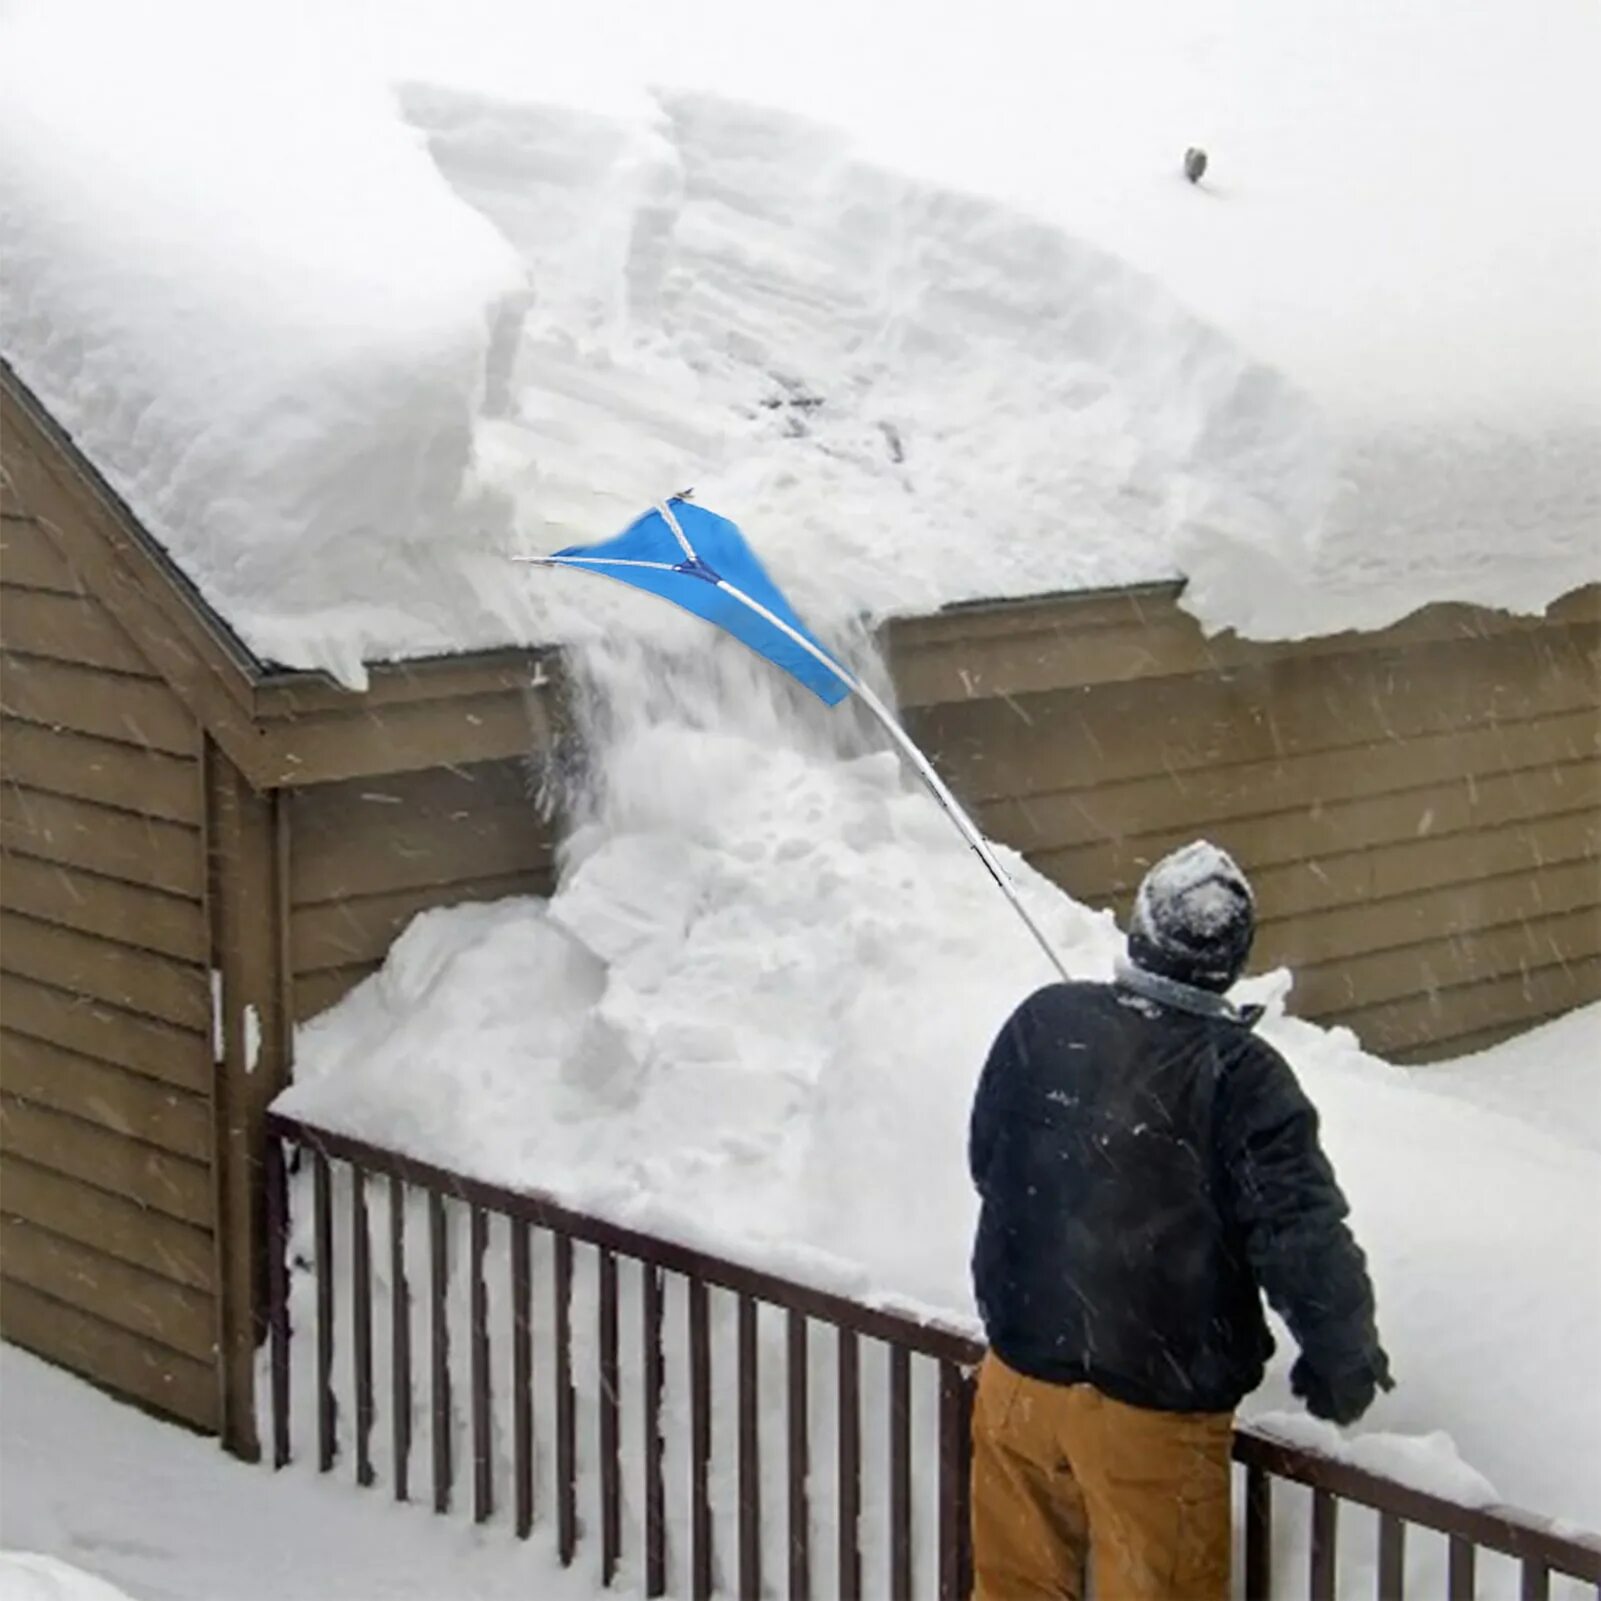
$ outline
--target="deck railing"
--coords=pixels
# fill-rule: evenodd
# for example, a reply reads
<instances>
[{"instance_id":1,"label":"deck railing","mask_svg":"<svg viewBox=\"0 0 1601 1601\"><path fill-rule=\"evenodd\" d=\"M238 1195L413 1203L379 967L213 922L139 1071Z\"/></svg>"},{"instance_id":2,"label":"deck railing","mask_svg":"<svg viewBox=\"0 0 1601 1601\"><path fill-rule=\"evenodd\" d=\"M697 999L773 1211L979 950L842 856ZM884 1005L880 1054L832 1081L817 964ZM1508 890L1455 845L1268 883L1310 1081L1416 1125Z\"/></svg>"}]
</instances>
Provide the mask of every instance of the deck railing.
<instances>
[{"instance_id":1,"label":"deck railing","mask_svg":"<svg viewBox=\"0 0 1601 1601\"><path fill-rule=\"evenodd\" d=\"M496 1444L509 1434L512 1527L523 1538L535 1527L534 1237L547 1236L552 1507L559 1560L572 1564L582 1535L598 1529L600 1579L609 1586L624 1558L624 1467L642 1475L637 1563L646 1596L668 1592L670 1549L681 1551L681 1586L696 1601L716 1594L863 1597L962 1599L970 1588L967 1485L972 1377L984 1349L967 1331L868 1305L565 1207L545 1195L488 1184L276 1113L267 1118L268 1298L273 1463L291 1460L289 1166L310 1168L313 1355L310 1372L317 1464L326 1473L348 1448L358 1484L376 1484L374 1250L368 1200L381 1185L389 1239L379 1268L387 1282L388 1482L395 1499L409 1500L413 1483L413 1272L408 1266L408 1211L425 1215L429 1493L437 1513L456 1506L450 1211L466 1209L467 1439L470 1448L471 1516L480 1523L496 1514ZM1506 1508L1469 1508L1241 1427L1233 1450L1245 1473L1244 1584L1249 1598L1273 1595L1274 1483L1290 1482L1312 1492L1305 1593L1315 1601L1336 1596L1338 1517L1343 1504L1376 1512L1378 1601L1405 1597L1407 1529L1431 1530L1449 1540L1448 1596L1457 1601L1476 1595L1478 1553L1493 1552L1519 1563L1519 1601L1547 1598L1554 1573L1601 1588L1601 1542ZM592 1253L595 1447L580 1473L573 1309L576 1247ZM819 1326L833 1334L832 1495L819 1518L811 1421L820 1350L811 1337ZM763 1450L759 1320L782 1319L783 1451ZM507 1241L502 1267L510 1357L509 1395L495 1395L488 1264L491 1219ZM664 1398L687 1392L687 1503L670 1526ZM637 1302L638 1450L623 1450L623 1300ZM885 1348L876 1430L888 1449L875 1470L864 1455L863 1341ZM714 1550L713 1441L724 1398L733 1402L723 1526L730 1551ZM732 1379L713 1375L712 1290L733 1296ZM664 1332L670 1288L683 1303L684 1372L669 1379ZM354 1412L343 1421L336 1391L335 1325L344 1328ZM932 1502L919 1509L914 1462L929 1459L928 1441L914 1438L914 1417L934 1432ZM864 1482L878 1509L873 1571L865 1575L862 1530ZM781 1575L762 1571L776 1544L763 1523L774 1503L782 1510ZM345 1218L345 1272L336 1258L335 1171ZM832 1526L831 1551L814 1550L815 1525ZM914 1396L914 1363L933 1393ZM595 1502L580 1522L580 1484ZM620 1264L634 1264L626 1298Z\"/></svg>"}]
</instances>

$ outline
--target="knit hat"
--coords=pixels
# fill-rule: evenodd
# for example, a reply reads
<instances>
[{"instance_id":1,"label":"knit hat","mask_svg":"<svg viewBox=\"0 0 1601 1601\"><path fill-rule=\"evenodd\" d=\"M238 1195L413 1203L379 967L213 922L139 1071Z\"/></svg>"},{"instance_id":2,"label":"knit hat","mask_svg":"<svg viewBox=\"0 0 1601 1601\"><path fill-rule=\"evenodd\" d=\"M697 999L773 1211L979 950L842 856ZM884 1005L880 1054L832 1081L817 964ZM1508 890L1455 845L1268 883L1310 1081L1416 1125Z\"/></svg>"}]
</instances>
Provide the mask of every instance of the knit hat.
<instances>
[{"instance_id":1,"label":"knit hat","mask_svg":"<svg viewBox=\"0 0 1601 1601\"><path fill-rule=\"evenodd\" d=\"M1229 989L1244 969L1255 931L1254 901L1248 881L1230 855L1205 841L1196 841L1163 858L1148 871L1139 887L1129 925L1127 954L1139 968L1177 981L1220 992Z\"/></svg>"}]
</instances>

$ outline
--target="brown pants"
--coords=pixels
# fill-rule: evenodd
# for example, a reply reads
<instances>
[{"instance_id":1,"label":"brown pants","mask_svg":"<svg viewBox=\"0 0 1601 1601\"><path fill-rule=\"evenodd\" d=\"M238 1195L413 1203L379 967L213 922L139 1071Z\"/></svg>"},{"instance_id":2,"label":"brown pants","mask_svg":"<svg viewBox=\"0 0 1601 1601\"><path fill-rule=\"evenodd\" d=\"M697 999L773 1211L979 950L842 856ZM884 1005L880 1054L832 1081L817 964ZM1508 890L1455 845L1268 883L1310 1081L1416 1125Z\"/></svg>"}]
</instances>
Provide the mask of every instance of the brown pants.
<instances>
[{"instance_id":1,"label":"brown pants","mask_svg":"<svg viewBox=\"0 0 1601 1601\"><path fill-rule=\"evenodd\" d=\"M1093 1557L1095 1601L1227 1601L1231 1569L1230 1458L1232 1414L1182 1414L1135 1407L1111 1399L1089 1385L1059 1386L1019 1375L991 1353L980 1370L973 1420L972 1523L976 1601L1079 1601L1086 1554Z\"/></svg>"}]
</instances>

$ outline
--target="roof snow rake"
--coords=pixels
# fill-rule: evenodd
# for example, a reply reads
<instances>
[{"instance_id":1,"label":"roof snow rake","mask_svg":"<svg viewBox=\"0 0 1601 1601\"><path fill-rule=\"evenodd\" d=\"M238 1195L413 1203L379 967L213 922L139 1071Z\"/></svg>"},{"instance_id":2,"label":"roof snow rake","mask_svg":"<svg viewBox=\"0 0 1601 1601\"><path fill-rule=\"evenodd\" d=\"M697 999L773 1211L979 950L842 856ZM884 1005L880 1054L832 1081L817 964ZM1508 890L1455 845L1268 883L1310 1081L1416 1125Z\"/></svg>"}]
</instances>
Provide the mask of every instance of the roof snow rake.
<instances>
[{"instance_id":1,"label":"roof snow rake","mask_svg":"<svg viewBox=\"0 0 1601 1601\"><path fill-rule=\"evenodd\" d=\"M808 631L733 523L679 496L660 502L614 538L595 545L570 547L548 556L514 558L524 563L593 571L663 598L721 628L833 706L852 694L871 712L922 779L1063 979L1068 977L1065 967L1020 899L1016 887L977 828L926 757L871 688L839 662Z\"/></svg>"}]
</instances>

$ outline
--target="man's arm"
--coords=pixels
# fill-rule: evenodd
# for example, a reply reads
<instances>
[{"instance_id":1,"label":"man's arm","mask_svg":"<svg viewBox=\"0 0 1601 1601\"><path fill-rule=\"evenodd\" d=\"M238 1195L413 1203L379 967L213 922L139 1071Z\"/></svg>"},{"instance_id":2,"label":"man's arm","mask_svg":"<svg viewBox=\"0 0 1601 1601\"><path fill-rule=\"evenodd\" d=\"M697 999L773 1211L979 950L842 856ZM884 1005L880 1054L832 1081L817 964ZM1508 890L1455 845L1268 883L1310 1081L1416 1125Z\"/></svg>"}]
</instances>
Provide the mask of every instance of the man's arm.
<instances>
[{"instance_id":1,"label":"man's arm","mask_svg":"<svg viewBox=\"0 0 1601 1601\"><path fill-rule=\"evenodd\" d=\"M1304 1354L1291 1370L1292 1387L1317 1415L1348 1423L1365 1411L1379 1387L1390 1388L1388 1362L1377 1335L1374 1297L1364 1257L1345 1222L1349 1208L1318 1138L1318 1114L1301 1090L1287 1063L1264 1042L1256 1040L1226 1080L1223 1144L1233 1214L1244 1233L1248 1257L1260 1287L1286 1323Z\"/></svg>"},{"instance_id":2,"label":"man's arm","mask_svg":"<svg viewBox=\"0 0 1601 1601\"><path fill-rule=\"evenodd\" d=\"M1017 1008L1003 1026L992 1045L980 1077L970 1118L968 1148L969 1168L973 1183L982 1196L986 1193L986 1181L1003 1114L1003 1104L1010 1084L1020 1070L1023 1045L1033 999L1029 998Z\"/></svg>"}]
</instances>

